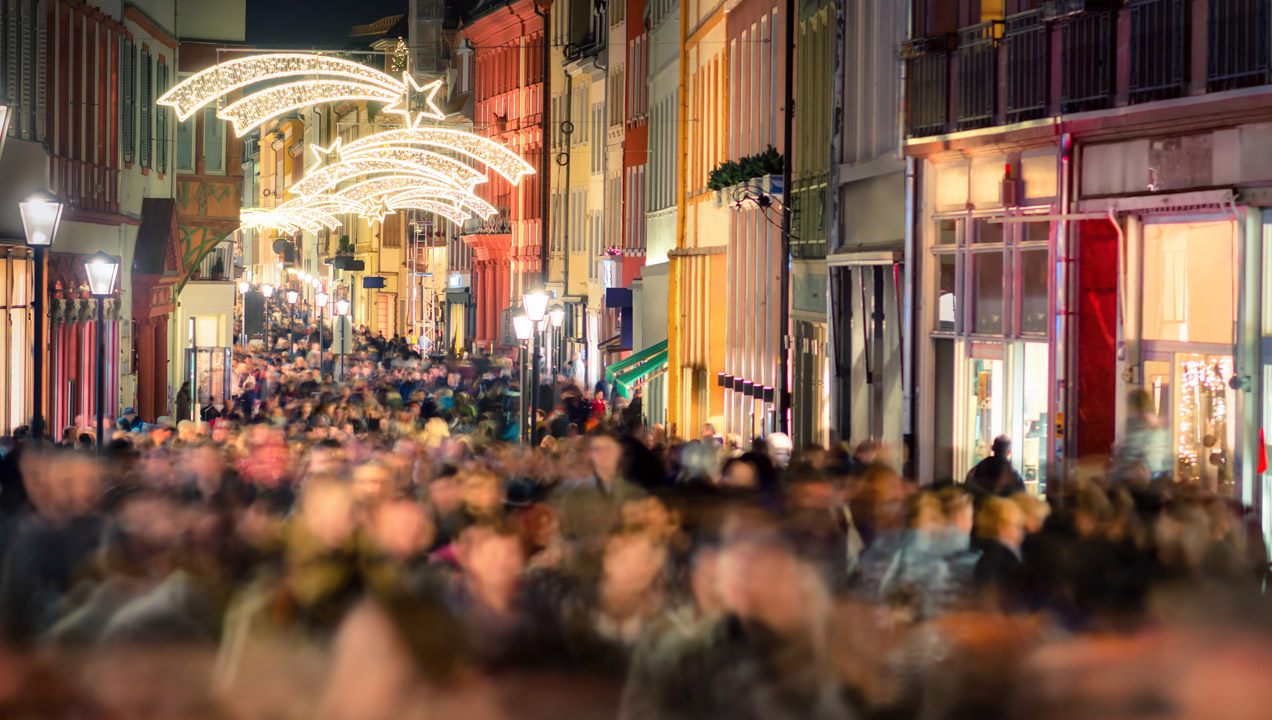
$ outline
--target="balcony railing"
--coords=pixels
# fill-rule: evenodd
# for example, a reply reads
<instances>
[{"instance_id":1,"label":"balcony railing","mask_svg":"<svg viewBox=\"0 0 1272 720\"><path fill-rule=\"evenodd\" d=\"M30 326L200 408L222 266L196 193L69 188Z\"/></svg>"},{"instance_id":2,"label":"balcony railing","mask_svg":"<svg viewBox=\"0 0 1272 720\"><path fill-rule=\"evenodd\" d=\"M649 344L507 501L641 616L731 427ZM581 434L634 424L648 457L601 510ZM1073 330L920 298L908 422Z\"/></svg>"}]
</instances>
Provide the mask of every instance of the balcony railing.
<instances>
[{"instance_id":1,"label":"balcony railing","mask_svg":"<svg viewBox=\"0 0 1272 720\"><path fill-rule=\"evenodd\" d=\"M1061 112L1068 113L1103 109L1111 106L1114 86L1114 61L1115 31L1114 12L1105 10L1083 10L1076 12L1066 12L1057 19L1058 30L1061 34L1062 71L1061 92ZM1079 4L1073 0L1066 0L1063 4L1066 8Z\"/></svg>"},{"instance_id":2,"label":"balcony railing","mask_svg":"<svg viewBox=\"0 0 1272 720\"><path fill-rule=\"evenodd\" d=\"M510 208L506 206L499 206L496 213L485 219L475 215L464 223L462 233L464 235L490 235L507 234L511 233Z\"/></svg>"},{"instance_id":3,"label":"balcony railing","mask_svg":"<svg viewBox=\"0 0 1272 720\"><path fill-rule=\"evenodd\" d=\"M1129 79L1129 102L1135 103L1174 98L1184 94L1188 81L1191 46L1189 29L1190 3L1185 0L1132 0L1129 8L1130 30Z\"/></svg>"},{"instance_id":4,"label":"balcony railing","mask_svg":"<svg viewBox=\"0 0 1272 720\"><path fill-rule=\"evenodd\" d=\"M949 72L950 36L939 36L909 42L903 45L902 51L907 63L907 80L906 95L909 135L914 136L936 135L946 132L949 119Z\"/></svg>"},{"instance_id":5,"label":"balcony railing","mask_svg":"<svg viewBox=\"0 0 1272 720\"><path fill-rule=\"evenodd\" d=\"M1269 83L1269 29L1271 0L1210 0L1208 7L1208 41L1207 88L1210 93Z\"/></svg>"},{"instance_id":6,"label":"balcony railing","mask_svg":"<svg viewBox=\"0 0 1272 720\"><path fill-rule=\"evenodd\" d=\"M1006 122L1013 123L1040 118L1046 116L1049 93L1049 37L1042 10L1034 10L1006 17L1005 33L1001 44L1006 54Z\"/></svg>"},{"instance_id":7,"label":"balcony railing","mask_svg":"<svg viewBox=\"0 0 1272 720\"><path fill-rule=\"evenodd\" d=\"M996 109L997 87L997 46L1003 23L996 21L989 21L960 30L958 34L958 128L962 130L989 126L993 124Z\"/></svg>"}]
</instances>

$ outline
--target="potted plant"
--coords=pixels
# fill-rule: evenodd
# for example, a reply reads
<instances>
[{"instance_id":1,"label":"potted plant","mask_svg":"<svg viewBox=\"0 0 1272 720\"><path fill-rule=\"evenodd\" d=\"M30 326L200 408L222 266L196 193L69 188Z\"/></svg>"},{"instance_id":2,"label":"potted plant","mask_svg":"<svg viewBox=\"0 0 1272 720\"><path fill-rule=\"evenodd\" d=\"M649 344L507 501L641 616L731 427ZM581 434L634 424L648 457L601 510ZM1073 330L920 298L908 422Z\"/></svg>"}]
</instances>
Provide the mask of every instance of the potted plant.
<instances>
[{"instance_id":1,"label":"potted plant","mask_svg":"<svg viewBox=\"0 0 1272 720\"><path fill-rule=\"evenodd\" d=\"M225 269L223 256L218 253L213 262L211 268L211 274L212 280L219 281L224 279L224 273Z\"/></svg>"},{"instance_id":2,"label":"potted plant","mask_svg":"<svg viewBox=\"0 0 1272 720\"><path fill-rule=\"evenodd\" d=\"M354 247L348 235L342 235L339 241L338 248L335 256L331 260L331 265L337 269L355 271L362 270L365 266L364 262L356 259L354 256Z\"/></svg>"}]
</instances>

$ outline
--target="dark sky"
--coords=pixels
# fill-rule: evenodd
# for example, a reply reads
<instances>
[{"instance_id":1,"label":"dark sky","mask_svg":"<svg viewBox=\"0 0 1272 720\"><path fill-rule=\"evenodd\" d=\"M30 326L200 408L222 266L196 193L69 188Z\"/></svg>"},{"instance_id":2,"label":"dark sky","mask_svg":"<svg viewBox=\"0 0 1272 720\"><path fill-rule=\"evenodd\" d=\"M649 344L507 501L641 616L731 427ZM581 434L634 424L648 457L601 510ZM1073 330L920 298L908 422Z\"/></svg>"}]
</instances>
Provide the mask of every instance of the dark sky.
<instances>
[{"instance_id":1,"label":"dark sky","mask_svg":"<svg viewBox=\"0 0 1272 720\"><path fill-rule=\"evenodd\" d=\"M351 42L348 33L351 26L370 23L386 16L407 13L410 0L247 0L246 43L259 47L336 49L344 47Z\"/></svg>"}]
</instances>

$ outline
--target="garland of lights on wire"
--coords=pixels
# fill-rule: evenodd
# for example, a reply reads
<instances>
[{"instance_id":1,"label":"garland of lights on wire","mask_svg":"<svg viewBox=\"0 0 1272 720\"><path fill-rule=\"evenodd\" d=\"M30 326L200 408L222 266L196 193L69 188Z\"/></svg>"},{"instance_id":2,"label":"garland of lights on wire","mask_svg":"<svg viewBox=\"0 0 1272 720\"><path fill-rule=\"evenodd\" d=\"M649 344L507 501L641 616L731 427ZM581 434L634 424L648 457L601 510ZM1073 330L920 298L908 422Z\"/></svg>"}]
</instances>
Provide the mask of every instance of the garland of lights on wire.
<instances>
[{"instance_id":1,"label":"garland of lights on wire","mask_svg":"<svg viewBox=\"0 0 1272 720\"><path fill-rule=\"evenodd\" d=\"M375 133L345 145L338 138L329 148L312 147L316 161L290 190L288 201L270 208L245 208L241 214L242 227L286 232L332 230L343 226L337 215L355 213L373 224L401 209L423 210L461 226L474 212L484 219L498 211L474 193L475 187L487 181L487 175L469 163L477 161L517 186L523 176L535 173L533 167L509 148L469 131L426 125L425 121L445 119L435 102L442 80L420 85L409 72L409 48L400 40L392 58L393 71L402 70L400 79L354 61L313 53L278 53L257 55L224 62L187 78L160 97L156 104L173 108L179 121L185 121L206 104L224 101L229 94L248 88L259 88L219 109L216 116L230 122L238 138L289 112L313 105L349 100L383 102L386 116L399 116L404 127Z\"/></svg>"},{"instance_id":2,"label":"garland of lights on wire","mask_svg":"<svg viewBox=\"0 0 1272 720\"><path fill-rule=\"evenodd\" d=\"M1205 430L1204 424L1206 419L1201 417L1200 393L1207 392L1211 401L1210 421L1217 425L1226 422L1228 415L1225 378L1232 374L1232 361L1228 358L1222 358L1215 362L1204 360L1186 360L1181 363L1181 385L1177 437L1177 455L1180 465L1194 476L1199 472L1200 460L1196 446L1195 429Z\"/></svg>"}]
</instances>

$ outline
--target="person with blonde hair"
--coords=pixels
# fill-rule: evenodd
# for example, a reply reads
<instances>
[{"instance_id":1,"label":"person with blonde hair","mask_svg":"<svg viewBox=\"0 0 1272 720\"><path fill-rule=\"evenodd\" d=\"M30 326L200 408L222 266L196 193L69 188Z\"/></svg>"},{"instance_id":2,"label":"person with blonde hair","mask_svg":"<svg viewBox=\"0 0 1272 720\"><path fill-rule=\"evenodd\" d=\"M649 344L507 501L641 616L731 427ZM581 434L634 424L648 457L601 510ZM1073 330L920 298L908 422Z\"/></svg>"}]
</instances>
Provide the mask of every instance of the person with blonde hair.
<instances>
[{"instance_id":1,"label":"person with blonde hair","mask_svg":"<svg viewBox=\"0 0 1272 720\"><path fill-rule=\"evenodd\" d=\"M1008 612L1028 612L1035 606L1030 575L1022 560L1021 545L1025 536L1025 514L1018 504L1009 499L991 496L984 499L976 514L975 531L977 542L982 554L975 569L974 580L977 592L986 609Z\"/></svg>"}]
</instances>

